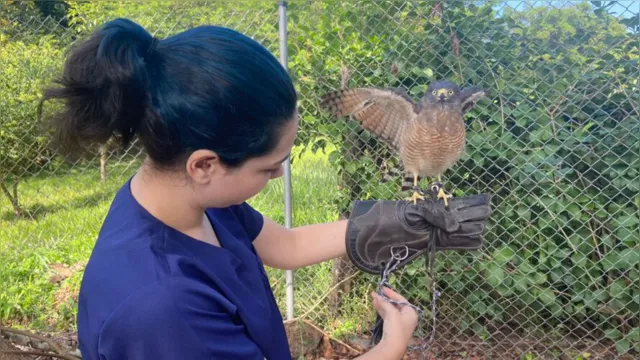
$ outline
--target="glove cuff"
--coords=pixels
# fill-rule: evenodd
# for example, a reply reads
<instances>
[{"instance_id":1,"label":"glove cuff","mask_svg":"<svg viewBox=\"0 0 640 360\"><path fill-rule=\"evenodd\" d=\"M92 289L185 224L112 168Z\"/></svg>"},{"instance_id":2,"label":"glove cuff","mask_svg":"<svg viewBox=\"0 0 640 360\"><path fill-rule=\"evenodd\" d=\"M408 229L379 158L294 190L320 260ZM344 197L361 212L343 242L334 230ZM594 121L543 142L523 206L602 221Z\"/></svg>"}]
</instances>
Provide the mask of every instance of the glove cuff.
<instances>
[{"instance_id":1,"label":"glove cuff","mask_svg":"<svg viewBox=\"0 0 640 360\"><path fill-rule=\"evenodd\" d=\"M380 275L391 258L391 249L403 254L408 251L407 257L398 264L402 267L422 254L425 250L430 237L432 227L428 226L417 229L407 224L403 212L404 202L395 201L357 200L352 203L352 210L348 221L345 238L346 252L351 262L359 269L367 273Z\"/></svg>"}]
</instances>

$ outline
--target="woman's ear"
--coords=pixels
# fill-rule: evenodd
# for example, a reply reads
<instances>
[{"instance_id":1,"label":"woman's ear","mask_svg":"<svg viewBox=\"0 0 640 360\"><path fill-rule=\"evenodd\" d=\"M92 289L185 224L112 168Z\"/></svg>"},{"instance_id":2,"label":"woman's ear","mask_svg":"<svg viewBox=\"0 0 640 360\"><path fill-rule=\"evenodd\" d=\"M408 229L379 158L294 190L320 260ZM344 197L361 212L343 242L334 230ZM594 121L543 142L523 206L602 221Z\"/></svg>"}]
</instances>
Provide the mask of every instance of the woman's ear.
<instances>
[{"instance_id":1,"label":"woman's ear","mask_svg":"<svg viewBox=\"0 0 640 360\"><path fill-rule=\"evenodd\" d=\"M219 158L215 152L208 150L197 150L190 155L186 163L186 171L193 181L201 185L209 183L214 176L221 174L224 170Z\"/></svg>"}]
</instances>

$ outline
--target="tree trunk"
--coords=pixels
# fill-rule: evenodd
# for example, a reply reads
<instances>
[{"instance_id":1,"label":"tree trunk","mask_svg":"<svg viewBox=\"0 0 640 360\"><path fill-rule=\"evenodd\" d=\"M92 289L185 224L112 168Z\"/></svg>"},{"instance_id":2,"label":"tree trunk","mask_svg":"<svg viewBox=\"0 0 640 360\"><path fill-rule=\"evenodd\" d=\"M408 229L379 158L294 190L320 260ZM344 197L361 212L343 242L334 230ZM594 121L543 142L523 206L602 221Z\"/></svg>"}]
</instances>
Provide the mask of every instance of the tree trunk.
<instances>
[{"instance_id":1,"label":"tree trunk","mask_svg":"<svg viewBox=\"0 0 640 360\"><path fill-rule=\"evenodd\" d=\"M18 194L18 182L13 183L11 192L8 188L6 182L0 180L0 188L6 197L8 198L12 205L14 213L16 217L22 217L22 210L19 203Z\"/></svg>"},{"instance_id":2,"label":"tree trunk","mask_svg":"<svg viewBox=\"0 0 640 360\"><path fill-rule=\"evenodd\" d=\"M106 146L102 146L100 150L100 155L101 155L100 159L101 167L101 181L103 185L106 182L107 174L106 170L107 156Z\"/></svg>"}]
</instances>

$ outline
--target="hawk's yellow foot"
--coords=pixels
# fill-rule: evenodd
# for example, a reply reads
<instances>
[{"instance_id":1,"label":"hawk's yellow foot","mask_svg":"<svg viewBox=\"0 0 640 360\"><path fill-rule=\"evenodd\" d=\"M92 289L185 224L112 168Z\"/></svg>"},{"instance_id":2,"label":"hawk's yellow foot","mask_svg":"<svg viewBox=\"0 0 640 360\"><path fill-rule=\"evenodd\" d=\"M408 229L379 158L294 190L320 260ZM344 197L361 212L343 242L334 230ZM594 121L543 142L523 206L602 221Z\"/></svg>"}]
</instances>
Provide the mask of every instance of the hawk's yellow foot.
<instances>
[{"instance_id":1,"label":"hawk's yellow foot","mask_svg":"<svg viewBox=\"0 0 640 360\"><path fill-rule=\"evenodd\" d=\"M414 179L413 190L412 196L407 199L408 200L412 200L414 205L416 205L418 199L423 200L425 200L425 197L421 194L421 190L418 186L418 175L414 173L413 175Z\"/></svg>"},{"instance_id":2,"label":"hawk's yellow foot","mask_svg":"<svg viewBox=\"0 0 640 360\"><path fill-rule=\"evenodd\" d=\"M431 187L432 195L432 196L435 195L437 199L442 199L444 203L445 207L448 207L448 199L452 198L453 196L454 195L447 194L444 190L443 184L442 184L441 180L441 176L440 173L437 177L437 181L433 183Z\"/></svg>"},{"instance_id":3,"label":"hawk's yellow foot","mask_svg":"<svg viewBox=\"0 0 640 360\"><path fill-rule=\"evenodd\" d=\"M406 200L412 200L414 205L416 204L418 199L423 200L425 200L425 197L418 192L420 191L414 190L411 196Z\"/></svg>"},{"instance_id":4,"label":"hawk's yellow foot","mask_svg":"<svg viewBox=\"0 0 640 360\"><path fill-rule=\"evenodd\" d=\"M443 199L445 207L449 206L448 205L448 199L453 197L452 195L448 194L446 194L442 187L439 187L438 193L437 196L438 199Z\"/></svg>"}]
</instances>

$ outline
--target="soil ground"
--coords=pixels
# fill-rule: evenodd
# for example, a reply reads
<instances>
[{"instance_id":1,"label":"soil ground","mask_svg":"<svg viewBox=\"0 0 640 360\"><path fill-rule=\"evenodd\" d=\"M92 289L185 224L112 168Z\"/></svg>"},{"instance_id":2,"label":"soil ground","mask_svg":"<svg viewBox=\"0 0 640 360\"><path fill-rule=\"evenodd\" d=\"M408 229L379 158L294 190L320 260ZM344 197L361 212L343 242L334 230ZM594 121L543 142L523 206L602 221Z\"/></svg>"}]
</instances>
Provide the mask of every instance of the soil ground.
<instances>
[{"instance_id":1,"label":"soil ground","mask_svg":"<svg viewBox=\"0 0 640 360\"><path fill-rule=\"evenodd\" d=\"M461 340L439 338L424 351L409 351L402 360L442 360L527 359L544 360L549 359L574 360L581 355L586 359L611 360L615 359L624 360L638 359L637 354L618 356L613 346L606 346L596 343L559 342L557 348L550 349L542 345L539 339L523 339L515 337L506 337L495 342L488 343L472 338ZM348 342L349 349L342 343L330 339L324 334L315 331L306 326L295 326L289 325L287 328L289 335L298 334L297 339L306 338L304 346L295 346L295 342L290 340L293 358L315 359L320 360L346 360L353 359L364 353L368 342L368 338L355 338ZM51 360L56 359L51 357L24 355L5 354L1 350L19 350L6 339L0 336L0 360ZM59 344L73 347L77 347L77 336L71 332L54 337ZM525 357L529 353L532 357Z\"/></svg>"},{"instance_id":2,"label":"soil ground","mask_svg":"<svg viewBox=\"0 0 640 360\"><path fill-rule=\"evenodd\" d=\"M2 351L20 350L14 346L7 341L7 340L0 337L0 360L32 360L36 357L27 356L25 355L21 355L7 354Z\"/></svg>"}]
</instances>

